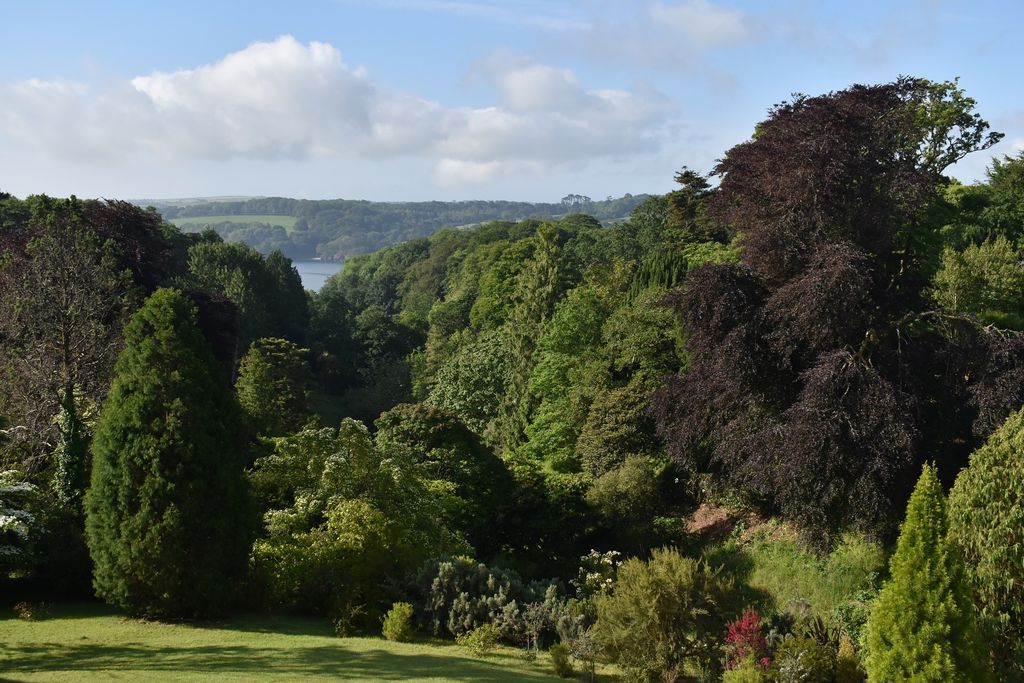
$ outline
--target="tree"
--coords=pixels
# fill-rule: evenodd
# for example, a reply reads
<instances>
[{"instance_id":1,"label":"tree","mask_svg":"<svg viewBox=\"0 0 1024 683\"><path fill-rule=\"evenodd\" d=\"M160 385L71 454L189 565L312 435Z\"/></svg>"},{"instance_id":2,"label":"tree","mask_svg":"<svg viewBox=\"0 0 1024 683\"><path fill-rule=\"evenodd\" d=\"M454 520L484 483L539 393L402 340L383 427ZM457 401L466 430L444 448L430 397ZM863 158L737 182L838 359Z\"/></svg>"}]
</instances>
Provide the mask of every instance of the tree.
<instances>
[{"instance_id":1,"label":"tree","mask_svg":"<svg viewBox=\"0 0 1024 683\"><path fill-rule=\"evenodd\" d=\"M1024 527L1024 425L1024 409L1011 416L971 457L969 466L960 473L949 496L949 515L950 535L963 551L968 569L967 578L982 619L995 635L992 648L997 669L1003 680L1016 680L1024 675L1024 548L1019 538Z\"/></svg>"},{"instance_id":2,"label":"tree","mask_svg":"<svg viewBox=\"0 0 1024 683\"><path fill-rule=\"evenodd\" d=\"M313 377L307 361L308 351L289 341L277 338L263 338L253 342L240 364L236 386L239 402L260 433L269 436L281 436L299 430L311 414L311 396L313 388Z\"/></svg>"},{"instance_id":3,"label":"tree","mask_svg":"<svg viewBox=\"0 0 1024 683\"><path fill-rule=\"evenodd\" d=\"M674 242L714 240L721 242L727 242L727 236L720 226L715 226L707 211L708 200L713 196L713 191L707 177L684 166L673 178L681 187L670 192L665 196L668 204L667 219Z\"/></svg>"},{"instance_id":4,"label":"tree","mask_svg":"<svg viewBox=\"0 0 1024 683\"><path fill-rule=\"evenodd\" d=\"M997 324L1001 327L1020 328L1024 323L1024 269L1021 265L1020 255L1009 240L1001 235L980 245L970 244L961 253L947 246L943 253L940 268L935 276L932 296L939 305L952 310L970 313L979 317L984 322Z\"/></svg>"},{"instance_id":5,"label":"tree","mask_svg":"<svg viewBox=\"0 0 1024 683\"><path fill-rule=\"evenodd\" d=\"M272 285L271 315L278 333L283 337L297 343L304 343L308 334L310 315L307 297L298 271L289 259L276 249L265 258L265 266Z\"/></svg>"},{"instance_id":6,"label":"tree","mask_svg":"<svg viewBox=\"0 0 1024 683\"><path fill-rule=\"evenodd\" d=\"M661 502L661 494L658 477L659 465L649 458L629 455L622 464L596 478L586 494L587 503L592 506L607 527L613 531L618 542L616 548L643 548L647 545L652 522Z\"/></svg>"},{"instance_id":7,"label":"tree","mask_svg":"<svg viewBox=\"0 0 1024 683\"><path fill-rule=\"evenodd\" d=\"M918 681L975 683L990 680L987 657L974 617L974 609L966 582L964 561L957 546L948 538L946 502L936 468L926 464L909 501L896 550L891 560L890 579L882 589L868 620L868 646L867 671L870 682Z\"/></svg>"},{"instance_id":8,"label":"tree","mask_svg":"<svg viewBox=\"0 0 1024 683\"><path fill-rule=\"evenodd\" d=\"M494 330L480 335L478 339L463 346L438 372L432 389L426 400L426 404L442 408L458 415L465 425L493 445L496 439L496 423L499 407L510 381L509 343L503 330Z\"/></svg>"},{"instance_id":9,"label":"tree","mask_svg":"<svg viewBox=\"0 0 1024 683\"><path fill-rule=\"evenodd\" d=\"M100 406L109 385L111 369L119 351L121 330L128 307L131 281L119 273L115 243L101 241L85 218L83 205L73 199L60 204L44 198L36 220L25 228L24 243L0 269L0 344L7 353L0 355L0 371L5 381L4 412L16 417L21 429L16 432L13 446L21 452L20 464L31 476L49 470L54 495L71 511L78 515L88 473L87 453L89 437L85 414Z\"/></svg>"},{"instance_id":10,"label":"tree","mask_svg":"<svg viewBox=\"0 0 1024 683\"><path fill-rule=\"evenodd\" d=\"M98 596L134 614L155 617L196 617L218 613L232 593L233 582L244 570L251 528L243 468L242 436L239 407L196 322L196 307L176 289L158 289L134 316L125 331L125 348L118 360L110 396L102 412L94 440L91 485L85 499L87 541L94 564L94 583Z\"/></svg>"},{"instance_id":11,"label":"tree","mask_svg":"<svg viewBox=\"0 0 1024 683\"><path fill-rule=\"evenodd\" d=\"M688 664L710 672L720 665L720 647L721 635L736 611L732 583L706 564L683 556L675 549L658 549L653 552L649 563L633 557L621 565L611 594L596 597L597 621L594 627L594 635L604 654L639 681L679 680Z\"/></svg>"},{"instance_id":12,"label":"tree","mask_svg":"<svg viewBox=\"0 0 1024 683\"><path fill-rule=\"evenodd\" d=\"M332 616L345 628L371 625L379 628L379 618L396 595L389 593L394 583L414 571L428 559L450 552L464 552L467 546L446 527L439 499L426 486L414 463L399 448L383 455L363 424L345 418L339 428L310 428L276 441L274 453L257 460L250 478L264 508L265 535L253 546L253 561L258 578L265 582L272 604Z\"/></svg>"},{"instance_id":13,"label":"tree","mask_svg":"<svg viewBox=\"0 0 1024 683\"><path fill-rule=\"evenodd\" d=\"M488 560L510 541L504 519L508 500L515 484L504 462L483 445L479 437L467 428L456 415L440 409L420 404L402 404L381 415L377 422L376 445L383 456L415 463L423 480L434 485L436 490L446 492L442 497L448 526L464 536L474 548L478 559Z\"/></svg>"},{"instance_id":14,"label":"tree","mask_svg":"<svg viewBox=\"0 0 1024 683\"><path fill-rule=\"evenodd\" d=\"M982 209L981 214L984 224L990 228L990 235L1001 235L1018 243L1024 231L1024 152L1020 152L1014 157L1004 155L1002 159L994 159L987 172L988 205Z\"/></svg>"},{"instance_id":15,"label":"tree","mask_svg":"<svg viewBox=\"0 0 1024 683\"><path fill-rule=\"evenodd\" d=\"M555 302L563 290L560 251L557 241L557 228L551 224L545 224L539 229L535 238L536 246L532 258L519 274L514 297L515 305L506 324L506 335L509 342L510 362L509 380L504 398L499 407L498 420L499 442L504 449L511 451L522 442L530 412L528 384L535 363L534 352L545 325L552 314Z\"/></svg>"},{"instance_id":16,"label":"tree","mask_svg":"<svg viewBox=\"0 0 1024 683\"><path fill-rule=\"evenodd\" d=\"M188 267L192 282L196 288L212 296L219 296L231 303L237 311L237 326L231 363L232 369L237 364L238 358L251 341L264 336L282 336L273 332L268 309L270 284L260 254L243 244L227 244L222 242L202 241L190 246L188 250Z\"/></svg>"},{"instance_id":17,"label":"tree","mask_svg":"<svg viewBox=\"0 0 1024 683\"><path fill-rule=\"evenodd\" d=\"M964 464L971 443L973 360L979 352L979 337L963 317L923 307L936 239L921 217L938 193L943 165L996 141L956 85L904 78L889 84L855 87L815 97L799 96L773 108L752 139L732 148L714 170L722 180L708 207L713 218L741 236L741 264L705 265L689 272L685 289L674 297L687 337L691 361L686 375L669 379L652 400L659 433L676 463L691 471L711 471L805 529L812 540L826 545L839 529L852 525L875 535L890 536L912 483L914 470L927 452L949 478Z\"/></svg>"},{"instance_id":18,"label":"tree","mask_svg":"<svg viewBox=\"0 0 1024 683\"><path fill-rule=\"evenodd\" d=\"M602 327L609 313L609 296L603 295L595 286L581 286L569 291L556 307L553 316L537 343L536 360L528 386L529 394L537 408L526 430L526 441L519 451L526 457L538 462L545 461L556 471L571 472L581 469L573 451L588 407L578 397L573 377L582 365L595 354L600 345Z\"/></svg>"}]
</instances>

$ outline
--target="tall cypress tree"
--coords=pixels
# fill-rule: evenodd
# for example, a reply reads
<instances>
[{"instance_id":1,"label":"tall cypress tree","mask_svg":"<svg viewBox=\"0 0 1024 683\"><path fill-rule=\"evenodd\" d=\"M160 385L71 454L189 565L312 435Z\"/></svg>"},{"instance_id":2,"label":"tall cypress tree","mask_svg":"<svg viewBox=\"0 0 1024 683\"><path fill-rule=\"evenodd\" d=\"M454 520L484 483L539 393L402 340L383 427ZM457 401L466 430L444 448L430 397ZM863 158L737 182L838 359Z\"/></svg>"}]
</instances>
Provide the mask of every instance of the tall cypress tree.
<instances>
[{"instance_id":1,"label":"tall cypress tree","mask_svg":"<svg viewBox=\"0 0 1024 683\"><path fill-rule=\"evenodd\" d=\"M125 347L117 362L113 386L100 418L94 441L91 485L85 500L87 540L94 564L94 583L98 596L135 614L153 617L200 617L216 613L230 594L231 579L244 570L250 537L249 510L243 466L240 412L235 397L196 322L196 309L181 292L160 288L146 301L125 329Z\"/></svg>"},{"instance_id":2,"label":"tall cypress tree","mask_svg":"<svg viewBox=\"0 0 1024 683\"><path fill-rule=\"evenodd\" d=\"M947 538L947 514L945 497L934 466L926 464L909 501L896 551L891 561L891 577L879 596L868 621L868 649L867 670L870 683L894 683L900 681L947 683L975 683L992 680L987 665L987 655L976 624L973 605L967 589L963 560L956 545Z\"/></svg>"}]
</instances>

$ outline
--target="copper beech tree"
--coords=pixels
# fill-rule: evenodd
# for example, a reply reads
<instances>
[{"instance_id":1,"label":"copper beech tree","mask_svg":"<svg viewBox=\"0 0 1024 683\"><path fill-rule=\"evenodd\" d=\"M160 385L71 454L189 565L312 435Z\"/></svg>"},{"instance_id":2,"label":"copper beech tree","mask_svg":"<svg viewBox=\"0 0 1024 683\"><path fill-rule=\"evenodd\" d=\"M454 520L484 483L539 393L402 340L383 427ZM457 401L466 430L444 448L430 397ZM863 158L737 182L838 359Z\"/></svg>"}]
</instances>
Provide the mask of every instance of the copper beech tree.
<instances>
[{"instance_id":1,"label":"copper beech tree","mask_svg":"<svg viewBox=\"0 0 1024 683\"><path fill-rule=\"evenodd\" d=\"M729 150L713 171L722 179L709 207L714 218L729 227L742 248L739 265L707 265L691 272L685 287L672 299L687 331L691 364L685 376L671 378L653 398L653 411L671 456L689 471L713 471L766 507L801 526L814 540L827 544L836 530L851 526L880 535L891 535L924 457L935 459L947 480L963 465L970 447L977 394L998 407L1008 403L969 383L988 363L986 334L967 317L931 308L923 295L937 242L924 214L943 180L942 170L966 154L990 146L1000 139L973 110L974 102L953 84L903 78L889 84L853 87L815 97L798 96L773 108L750 140Z\"/></svg>"}]
</instances>

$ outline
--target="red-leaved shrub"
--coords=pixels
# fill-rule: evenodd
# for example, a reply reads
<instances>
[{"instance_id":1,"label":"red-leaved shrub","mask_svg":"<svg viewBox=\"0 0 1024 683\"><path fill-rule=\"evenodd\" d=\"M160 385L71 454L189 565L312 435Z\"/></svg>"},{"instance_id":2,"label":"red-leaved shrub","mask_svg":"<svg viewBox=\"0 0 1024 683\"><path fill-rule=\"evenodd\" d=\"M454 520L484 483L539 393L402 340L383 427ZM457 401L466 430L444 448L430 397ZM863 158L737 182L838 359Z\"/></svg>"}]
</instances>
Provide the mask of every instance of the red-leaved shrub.
<instances>
[{"instance_id":1,"label":"red-leaved shrub","mask_svg":"<svg viewBox=\"0 0 1024 683\"><path fill-rule=\"evenodd\" d=\"M729 624L726 639L728 653L727 668L732 669L738 666L747 659L753 657L761 666L770 666L771 662L767 655L767 646L766 639L761 627L760 617L756 611L747 609L740 618Z\"/></svg>"}]
</instances>

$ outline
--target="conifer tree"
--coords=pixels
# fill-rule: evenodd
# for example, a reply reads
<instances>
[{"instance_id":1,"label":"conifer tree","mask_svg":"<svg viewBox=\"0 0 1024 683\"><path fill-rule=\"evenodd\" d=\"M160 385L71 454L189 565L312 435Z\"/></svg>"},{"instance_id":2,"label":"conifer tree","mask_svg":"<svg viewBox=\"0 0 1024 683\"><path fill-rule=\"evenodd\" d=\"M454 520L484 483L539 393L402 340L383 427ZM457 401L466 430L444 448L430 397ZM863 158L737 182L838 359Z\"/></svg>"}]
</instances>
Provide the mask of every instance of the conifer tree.
<instances>
[{"instance_id":1,"label":"conifer tree","mask_svg":"<svg viewBox=\"0 0 1024 683\"><path fill-rule=\"evenodd\" d=\"M136 614L152 617L200 617L216 613L230 594L231 579L244 570L249 544L249 510L243 473L240 412L232 392L196 322L196 308L178 290L158 289L133 317L125 331L125 347L116 364L114 381L94 438L91 486L85 500L87 541L94 564L93 582L98 595L112 604Z\"/></svg>"},{"instance_id":2,"label":"conifer tree","mask_svg":"<svg viewBox=\"0 0 1024 683\"><path fill-rule=\"evenodd\" d=\"M557 227L552 224L545 224L538 229L534 256L519 274L515 296L516 303L506 324L509 344L510 381L507 386L504 399L499 408L498 427L500 442L505 450L511 451L522 443L532 406L529 400L528 383L533 370L535 347L552 312L560 291L564 274L560 272L560 253Z\"/></svg>"},{"instance_id":3,"label":"conifer tree","mask_svg":"<svg viewBox=\"0 0 1024 683\"><path fill-rule=\"evenodd\" d=\"M867 669L870 683L895 683L901 681L948 683L974 683L991 680L987 665L987 656L975 622L974 609L968 593L963 562L957 547L948 539L945 497L935 466L926 464L909 501L896 551L891 561L891 577L879 596L868 621L868 650Z\"/></svg>"},{"instance_id":4,"label":"conifer tree","mask_svg":"<svg viewBox=\"0 0 1024 683\"><path fill-rule=\"evenodd\" d=\"M282 436L299 431L312 412L310 401L314 382L307 360L309 351L287 340L273 337L255 340L241 361L236 386L237 395L242 408L262 434L269 436Z\"/></svg>"},{"instance_id":5,"label":"conifer tree","mask_svg":"<svg viewBox=\"0 0 1024 683\"><path fill-rule=\"evenodd\" d=\"M992 645L997 673L1005 680L1024 680L1024 526L1024 409L1012 415L971 457L970 465L961 472L950 494L949 505L950 536L963 551L968 569L968 582L985 623L995 631L996 638Z\"/></svg>"}]
</instances>

